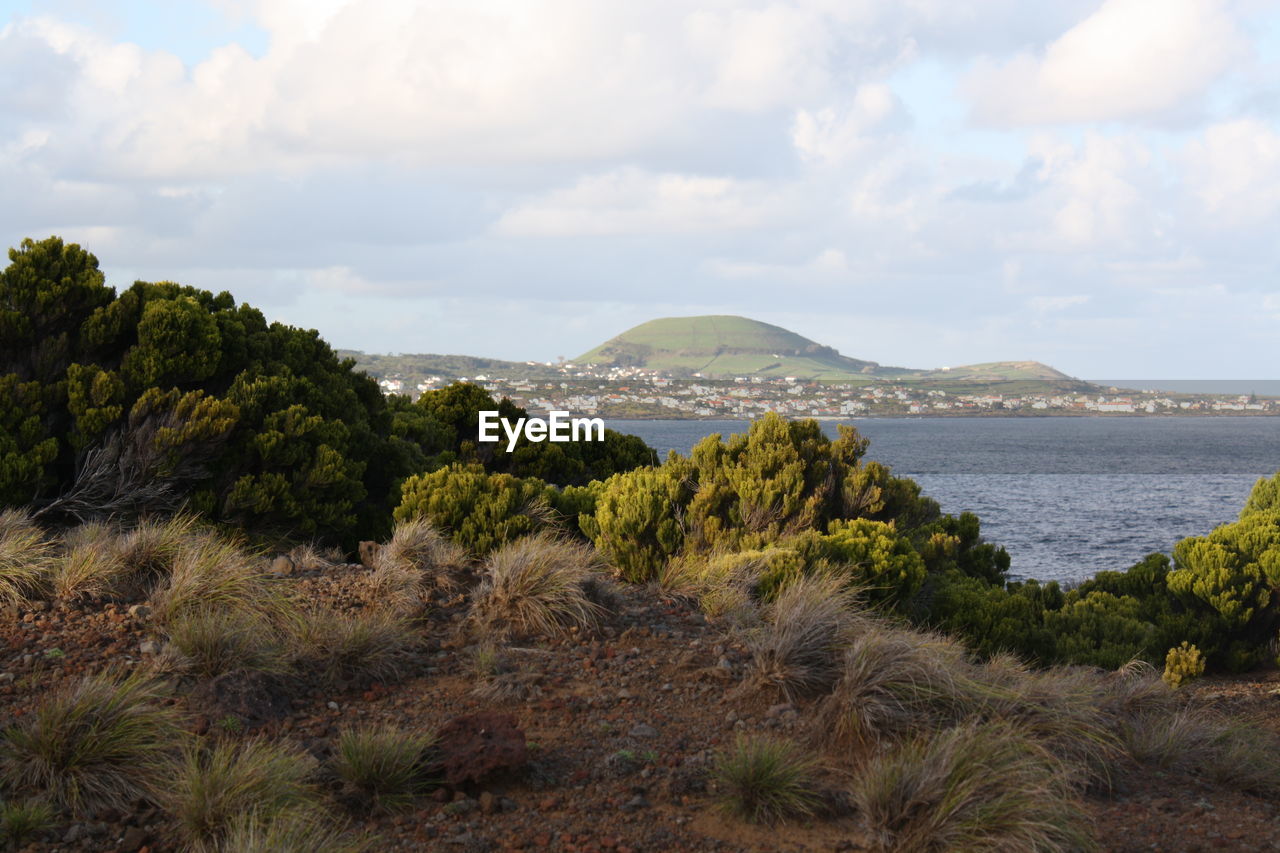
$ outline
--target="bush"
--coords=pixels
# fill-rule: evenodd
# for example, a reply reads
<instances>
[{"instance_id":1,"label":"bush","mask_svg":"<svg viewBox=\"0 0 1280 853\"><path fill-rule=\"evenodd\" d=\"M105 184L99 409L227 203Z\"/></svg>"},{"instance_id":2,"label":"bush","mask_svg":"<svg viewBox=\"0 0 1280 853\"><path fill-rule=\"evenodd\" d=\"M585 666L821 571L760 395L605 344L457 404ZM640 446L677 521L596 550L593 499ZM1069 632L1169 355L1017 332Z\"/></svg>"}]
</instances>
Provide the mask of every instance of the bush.
<instances>
[{"instance_id":1,"label":"bush","mask_svg":"<svg viewBox=\"0 0 1280 853\"><path fill-rule=\"evenodd\" d=\"M429 753L435 742L434 734L406 731L390 726L377 728L350 729L340 735L331 768L344 785L344 798L360 811L396 812L409 807L431 784L426 774L426 765Z\"/></svg>"},{"instance_id":2,"label":"bush","mask_svg":"<svg viewBox=\"0 0 1280 853\"><path fill-rule=\"evenodd\" d=\"M42 591L46 584L48 575L55 563L53 544L23 510L5 510L0 512L0 603L7 604L19 603Z\"/></svg>"},{"instance_id":3,"label":"bush","mask_svg":"<svg viewBox=\"0 0 1280 853\"><path fill-rule=\"evenodd\" d=\"M851 798L872 832L875 849L925 851L976 850L1010 850L1071 851L1097 847L1087 833L1088 819L1049 752L1011 725L987 723L962 725L913 738L854 767Z\"/></svg>"},{"instance_id":4,"label":"bush","mask_svg":"<svg viewBox=\"0 0 1280 853\"><path fill-rule=\"evenodd\" d=\"M156 798L175 820L179 834L187 844L196 849L216 848L239 815L253 814L259 819L268 819L290 808L304 804L314 795L308 781L315 768L315 760L296 748L255 739L241 742L220 741L206 749L192 747L185 750L178 765L156 790Z\"/></svg>"},{"instance_id":5,"label":"bush","mask_svg":"<svg viewBox=\"0 0 1280 853\"><path fill-rule=\"evenodd\" d=\"M578 523L600 552L628 581L643 582L655 577L669 558L678 553L684 542L685 530L680 519L680 509L688 504L692 494L688 477L691 470L684 460L673 458L659 468L641 468L611 477L605 482L597 499L594 516L582 516Z\"/></svg>"},{"instance_id":6,"label":"bush","mask_svg":"<svg viewBox=\"0 0 1280 853\"><path fill-rule=\"evenodd\" d=\"M95 675L60 689L40 701L32 713L5 731L0 748L0 777L11 790L28 791L79 817L103 808L127 809L136 798L145 794L162 761L179 746L181 733L173 710L156 704L161 697L160 688L136 675L119 680Z\"/></svg>"},{"instance_id":7,"label":"bush","mask_svg":"<svg viewBox=\"0 0 1280 853\"><path fill-rule=\"evenodd\" d=\"M1175 689L1187 682L1203 675L1205 668L1205 662L1203 657L1196 646L1183 641L1179 646L1170 648L1167 653L1164 671L1162 677L1163 681L1171 688Z\"/></svg>"},{"instance_id":8,"label":"bush","mask_svg":"<svg viewBox=\"0 0 1280 853\"><path fill-rule=\"evenodd\" d=\"M361 610L346 614L323 608L313 608L299 613L291 622L289 639L294 656L304 665L315 670L328 686L338 688L360 683L397 681L410 667L409 652L418 645L419 639L402 617L380 610Z\"/></svg>"},{"instance_id":9,"label":"bush","mask_svg":"<svg viewBox=\"0 0 1280 853\"><path fill-rule=\"evenodd\" d=\"M723 808L747 821L768 823L815 814L821 802L815 783L816 763L788 741L765 737L748 737L739 735L733 746L719 755L712 772L719 786Z\"/></svg>"},{"instance_id":10,"label":"bush","mask_svg":"<svg viewBox=\"0 0 1280 853\"><path fill-rule=\"evenodd\" d=\"M820 692L830 688L837 678L841 650L849 641L859 619L854 609L855 594L842 579L830 573L797 578L786 585L764 609L764 624L751 635L748 644L752 654L754 679L757 684L775 688L789 699Z\"/></svg>"},{"instance_id":11,"label":"bush","mask_svg":"<svg viewBox=\"0 0 1280 853\"><path fill-rule=\"evenodd\" d=\"M454 464L436 471L411 477L403 484L401 501L395 512L395 519L400 522L423 520L448 533L454 541L472 553L483 555L506 543L551 525L552 515L550 507L556 491L540 480L516 478L508 474L490 474L479 464Z\"/></svg>"},{"instance_id":12,"label":"bush","mask_svg":"<svg viewBox=\"0 0 1280 853\"><path fill-rule=\"evenodd\" d=\"M524 538L506 545L488 557L482 568L482 580L472 597L472 620L483 630L499 634L554 636L572 629L592 629L599 625L607 610L597 601L599 585L604 582L598 557L590 547L564 538L543 534Z\"/></svg>"}]
</instances>

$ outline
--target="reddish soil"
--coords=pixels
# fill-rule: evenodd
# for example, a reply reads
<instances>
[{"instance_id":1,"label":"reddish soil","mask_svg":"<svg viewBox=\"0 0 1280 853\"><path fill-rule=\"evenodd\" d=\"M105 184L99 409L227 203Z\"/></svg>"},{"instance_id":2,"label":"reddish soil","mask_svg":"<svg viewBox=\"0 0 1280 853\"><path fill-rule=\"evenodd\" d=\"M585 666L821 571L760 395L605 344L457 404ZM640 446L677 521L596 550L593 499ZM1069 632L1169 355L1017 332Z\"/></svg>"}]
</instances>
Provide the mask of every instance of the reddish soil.
<instances>
[{"instance_id":1,"label":"reddish soil","mask_svg":"<svg viewBox=\"0 0 1280 853\"><path fill-rule=\"evenodd\" d=\"M296 689L284 699L283 714L260 724L246 711L238 731L228 731L207 687L192 700L189 683L180 693L194 730L231 738L256 733L293 740L323 760L340 731L351 725L386 721L410 728L437 729L455 717L485 712L511 714L527 738L528 761L524 769L437 791L408 813L358 821L383 837L387 849L613 851L794 851L859 850L865 840L855 817L826 817L770 828L756 827L721 813L707 769L716 751L740 730L776 732L809 738L806 709L735 691L747 656L686 605L662 600L646 589L624 589L618 612L600 636L529 645L510 652L524 674L517 678L527 697L496 699L476 697L471 650L455 639L461 606L437 608L424 629L428 639L411 675L398 683L335 691ZM1280 804L1211 786L1183 775L1145 771L1122 775L1113 794L1088 800L1104 849L1117 851L1280 850ZM18 718L59 682L111 666L139 664L147 618L130 616L127 605L100 604L77 609L41 606L14 609L0 627L0 721ZM90 822L61 825L52 835L62 841L31 845L30 850L125 851L172 849L162 813L141 807L130 814L102 813ZM1280 723L1280 673L1206 680L1191 687L1196 701L1221 706L1270 726ZM293 577L309 598L324 598L341 607L357 606L364 568L348 566ZM268 702L271 686L251 685L240 693L221 691L227 702ZM834 813L840 812L839 776L834 770L826 777Z\"/></svg>"}]
</instances>

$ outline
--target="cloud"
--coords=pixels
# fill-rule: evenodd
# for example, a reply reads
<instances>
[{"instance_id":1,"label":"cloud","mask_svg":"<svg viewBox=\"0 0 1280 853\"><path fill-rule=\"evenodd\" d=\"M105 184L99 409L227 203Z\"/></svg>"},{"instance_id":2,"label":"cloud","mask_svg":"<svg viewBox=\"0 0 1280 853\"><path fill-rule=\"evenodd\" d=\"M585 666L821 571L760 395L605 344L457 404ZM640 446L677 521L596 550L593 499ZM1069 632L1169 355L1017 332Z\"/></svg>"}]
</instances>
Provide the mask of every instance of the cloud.
<instances>
[{"instance_id":1,"label":"cloud","mask_svg":"<svg viewBox=\"0 0 1280 853\"><path fill-rule=\"evenodd\" d=\"M1188 171L1188 185L1202 205L1205 225L1217 229L1265 227L1274 232L1280 210L1280 135L1275 128L1252 117L1214 124L1188 146L1184 161Z\"/></svg>"},{"instance_id":2,"label":"cloud","mask_svg":"<svg viewBox=\"0 0 1280 853\"><path fill-rule=\"evenodd\" d=\"M983 59L962 82L961 87L979 121L995 126L1089 122L1151 118L1185 110L1206 92L1215 79L1249 51L1249 45L1222 0L1107 0L1096 11L1063 34L1040 53L1023 52L1006 61Z\"/></svg>"}]
</instances>

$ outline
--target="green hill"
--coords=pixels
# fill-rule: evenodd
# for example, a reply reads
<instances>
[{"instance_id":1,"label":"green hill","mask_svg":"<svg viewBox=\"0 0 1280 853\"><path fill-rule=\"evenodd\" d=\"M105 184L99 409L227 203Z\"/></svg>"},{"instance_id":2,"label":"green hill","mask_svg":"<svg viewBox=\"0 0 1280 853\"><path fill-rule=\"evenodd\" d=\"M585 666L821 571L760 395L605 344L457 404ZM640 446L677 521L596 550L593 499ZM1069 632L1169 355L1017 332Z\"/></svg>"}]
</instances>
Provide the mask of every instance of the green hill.
<instances>
[{"instance_id":1,"label":"green hill","mask_svg":"<svg viewBox=\"0 0 1280 853\"><path fill-rule=\"evenodd\" d=\"M709 377L754 375L828 379L875 375L881 368L877 363L843 356L832 348L817 343L780 327L742 317L726 315L654 319L631 329L574 359L575 363L643 367L679 375L699 374Z\"/></svg>"},{"instance_id":2,"label":"green hill","mask_svg":"<svg viewBox=\"0 0 1280 853\"><path fill-rule=\"evenodd\" d=\"M1071 380L1067 375L1036 361L995 362L930 370L883 366L875 362L849 357L781 327L738 316L708 315L657 319L638 325L574 359L579 364L643 367L675 375L699 375L712 378L746 376L793 376L801 379L830 380L865 378L983 382L1018 380L1058 382Z\"/></svg>"}]
</instances>

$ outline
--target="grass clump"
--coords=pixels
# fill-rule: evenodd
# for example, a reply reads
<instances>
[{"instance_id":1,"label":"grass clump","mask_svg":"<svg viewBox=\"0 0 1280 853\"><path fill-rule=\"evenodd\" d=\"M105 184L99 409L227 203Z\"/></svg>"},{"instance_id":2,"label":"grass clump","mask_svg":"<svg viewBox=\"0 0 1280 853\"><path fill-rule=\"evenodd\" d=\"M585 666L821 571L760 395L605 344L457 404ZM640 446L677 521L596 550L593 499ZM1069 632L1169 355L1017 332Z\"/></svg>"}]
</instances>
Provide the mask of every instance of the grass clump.
<instances>
[{"instance_id":1,"label":"grass clump","mask_svg":"<svg viewBox=\"0 0 1280 853\"><path fill-rule=\"evenodd\" d=\"M776 688L790 700L830 689L837 679L841 652L850 640L862 617L854 608L856 595L843 580L831 574L820 573L796 578L781 589L763 611L764 624L751 633L748 643L753 659L754 680L757 685Z\"/></svg>"},{"instance_id":2,"label":"grass clump","mask_svg":"<svg viewBox=\"0 0 1280 853\"><path fill-rule=\"evenodd\" d=\"M17 604L42 593L46 587L48 576L56 562L53 544L25 511L12 509L0 512L0 604Z\"/></svg>"},{"instance_id":3,"label":"grass clump","mask_svg":"<svg viewBox=\"0 0 1280 853\"><path fill-rule=\"evenodd\" d=\"M115 593L125 573L125 566L120 557L118 531L113 525L91 520L68 531L63 538L64 554L52 565L50 573L50 585L55 596L64 599L80 597L96 598Z\"/></svg>"},{"instance_id":4,"label":"grass clump","mask_svg":"<svg viewBox=\"0 0 1280 853\"><path fill-rule=\"evenodd\" d=\"M847 746L868 746L897 737L914 728L948 724L965 716L976 704L962 649L951 641L938 636L875 624L852 639L842 655L838 677L832 691L818 708L823 730L829 732L836 744Z\"/></svg>"},{"instance_id":5,"label":"grass clump","mask_svg":"<svg viewBox=\"0 0 1280 853\"><path fill-rule=\"evenodd\" d=\"M211 532L196 532L179 544L167 575L151 595L154 621L161 624L175 621L190 613L215 610L230 612L239 610L260 613L266 616L278 615L285 607L283 598L275 592L257 560L236 541Z\"/></svg>"},{"instance_id":6,"label":"grass clump","mask_svg":"<svg viewBox=\"0 0 1280 853\"><path fill-rule=\"evenodd\" d=\"M315 759L297 749L286 745L255 739L241 742L218 742L207 748L193 746L185 750L169 777L156 790L156 799L174 819L178 835L193 849L218 849L240 815L255 814L259 820L268 820L291 808L308 804L314 793L308 781L315 768Z\"/></svg>"},{"instance_id":7,"label":"grass clump","mask_svg":"<svg viewBox=\"0 0 1280 853\"><path fill-rule=\"evenodd\" d=\"M406 620L395 614L378 609L367 609L345 614L322 607L299 612L291 621L290 638L293 655L302 665L313 668L328 686L340 687L359 682L393 682L402 677L410 665L410 652L418 643L418 638Z\"/></svg>"},{"instance_id":8,"label":"grass clump","mask_svg":"<svg viewBox=\"0 0 1280 853\"><path fill-rule=\"evenodd\" d=\"M228 823L223 837L213 849L219 853L369 853L387 848L375 836L350 831L344 824L336 822L316 808L299 807L265 815L260 811L247 811L234 816Z\"/></svg>"},{"instance_id":9,"label":"grass clump","mask_svg":"<svg viewBox=\"0 0 1280 853\"><path fill-rule=\"evenodd\" d=\"M404 731L392 725L376 728L351 729L343 732L338 741L331 769L343 783L345 800L360 812L395 812L407 808L430 784L424 769L436 738L430 733Z\"/></svg>"},{"instance_id":10,"label":"grass clump","mask_svg":"<svg viewBox=\"0 0 1280 853\"><path fill-rule=\"evenodd\" d=\"M7 802L0 805L0 847L16 850L23 847L37 836L55 825L55 817L53 809L47 803L39 801Z\"/></svg>"},{"instance_id":11,"label":"grass clump","mask_svg":"<svg viewBox=\"0 0 1280 853\"><path fill-rule=\"evenodd\" d=\"M1221 717L1202 710L1184 708L1168 714L1150 714L1136 718L1123 728L1122 738L1128 753L1138 762L1168 769L1177 769L1226 787L1272 797L1280 795L1280 735L1262 727Z\"/></svg>"},{"instance_id":12,"label":"grass clump","mask_svg":"<svg viewBox=\"0 0 1280 853\"><path fill-rule=\"evenodd\" d=\"M854 771L849 794L872 834L876 849L899 851L1002 850L1057 851L1095 849L1087 830L1087 819L1060 767L1047 750L1014 726L1005 724L969 723L909 739L872 757Z\"/></svg>"},{"instance_id":13,"label":"grass clump","mask_svg":"<svg viewBox=\"0 0 1280 853\"><path fill-rule=\"evenodd\" d=\"M41 702L29 716L5 731L0 744L0 777L11 790L28 791L79 817L104 807L127 808L134 799L145 794L147 784L163 760L179 745L181 735L174 712L157 704L161 689L136 675L120 680L96 675L59 690Z\"/></svg>"},{"instance_id":14,"label":"grass clump","mask_svg":"<svg viewBox=\"0 0 1280 853\"><path fill-rule=\"evenodd\" d=\"M456 574L467 565L467 551L443 535L426 519L418 518L398 522L391 540L378 551L373 572L367 578L367 593L372 604L399 612L411 612L418 608L424 596L433 589L449 591L457 588Z\"/></svg>"},{"instance_id":15,"label":"grass clump","mask_svg":"<svg viewBox=\"0 0 1280 853\"><path fill-rule=\"evenodd\" d=\"M599 557L592 547L546 533L523 537L503 546L488 557L483 566L483 580L474 593L472 617L476 624L499 635L510 633L521 635L555 636L574 628L593 629L599 625L607 610L598 601L602 575Z\"/></svg>"},{"instance_id":16,"label":"grass clump","mask_svg":"<svg viewBox=\"0 0 1280 853\"><path fill-rule=\"evenodd\" d=\"M750 822L770 823L785 819L813 815L821 802L815 786L816 763L791 742L765 736L749 737L740 734L734 744L718 757L713 772L722 796L722 806L728 811Z\"/></svg>"},{"instance_id":17,"label":"grass clump","mask_svg":"<svg viewBox=\"0 0 1280 853\"><path fill-rule=\"evenodd\" d=\"M278 672L285 668L283 651L276 632L260 614L241 611L206 610L183 612L167 625L168 640L181 655L186 670L199 677L210 678L238 669Z\"/></svg>"},{"instance_id":18,"label":"grass clump","mask_svg":"<svg viewBox=\"0 0 1280 853\"><path fill-rule=\"evenodd\" d=\"M197 517L189 514L181 514L161 519L150 518L139 521L135 527L119 536L114 546L121 566L121 574L118 579L121 594L146 597L171 573L179 552L196 537L208 535L201 527Z\"/></svg>"}]
</instances>

